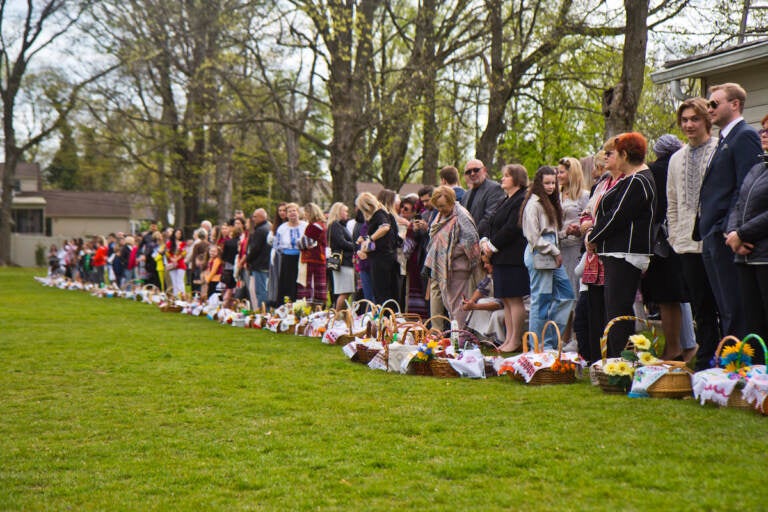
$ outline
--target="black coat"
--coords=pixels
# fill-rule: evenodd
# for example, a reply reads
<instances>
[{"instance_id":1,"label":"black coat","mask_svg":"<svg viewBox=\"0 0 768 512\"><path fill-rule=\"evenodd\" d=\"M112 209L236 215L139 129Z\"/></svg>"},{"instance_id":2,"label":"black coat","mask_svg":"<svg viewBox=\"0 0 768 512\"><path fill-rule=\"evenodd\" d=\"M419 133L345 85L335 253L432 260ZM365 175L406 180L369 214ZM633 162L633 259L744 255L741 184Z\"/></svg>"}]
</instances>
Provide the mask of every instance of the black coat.
<instances>
[{"instance_id":1,"label":"black coat","mask_svg":"<svg viewBox=\"0 0 768 512\"><path fill-rule=\"evenodd\" d=\"M727 232L736 231L742 241L754 244L752 252L746 256L735 255L736 262L753 263L768 263L768 164L760 163L752 168L747 175L740 190L736 204L729 218Z\"/></svg>"},{"instance_id":2,"label":"black coat","mask_svg":"<svg viewBox=\"0 0 768 512\"><path fill-rule=\"evenodd\" d=\"M596 244L598 254L617 253L651 255L653 244L652 221L656 204L656 186L651 171L646 169L624 178L604 194L597 208L595 225L588 237L589 242Z\"/></svg>"},{"instance_id":3,"label":"black coat","mask_svg":"<svg viewBox=\"0 0 768 512\"><path fill-rule=\"evenodd\" d=\"M267 242L268 236L270 232L271 226L269 222L265 221L254 228L253 232L249 236L246 257L247 266L250 271L269 271L271 247Z\"/></svg>"},{"instance_id":4,"label":"black coat","mask_svg":"<svg viewBox=\"0 0 768 512\"><path fill-rule=\"evenodd\" d=\"M524 200L526 193L525 189L520 189L513 195L505 198L500 202L489 221L489 241L499 251L494 253L491 259L491 264L524 265L523 256L527 242L523 234L522 228L519 224L520 208Z\"/></svg>"},{"instance_id":5,"label":"black coat","mask_svg":"<svg viewBox=\"0 0 768 512\"><path fill-rule=\"evenodd\" d=\"M340 252L342 253L342 260L341 264L344 266L353 266L353 253L355 249L355 244L352 238L352 236L341 221L334 221L329 228L329 245L333 253Z\"/></svg>"}]
</instances>

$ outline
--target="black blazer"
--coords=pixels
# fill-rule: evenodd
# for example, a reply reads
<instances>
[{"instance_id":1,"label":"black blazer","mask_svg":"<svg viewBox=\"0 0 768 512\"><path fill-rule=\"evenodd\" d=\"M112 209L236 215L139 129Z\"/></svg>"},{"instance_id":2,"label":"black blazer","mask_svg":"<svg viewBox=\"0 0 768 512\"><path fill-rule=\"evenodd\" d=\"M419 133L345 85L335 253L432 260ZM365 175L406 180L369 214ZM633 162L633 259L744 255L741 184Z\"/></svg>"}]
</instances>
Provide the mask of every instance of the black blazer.
<instances>
[{"instance_id":1,"label":"black blazer","mask_svg":"<svg viewBox=\"0 0 768 512\"><path fill-rule=\"evenodd\" d=\"M527 242L523 234L522 228L519 224L520 209L526 194L524 187L511 196L504 198L499 204L489 220L489 239L492 245L499 250L491 256L491 264L524 265L523 256Z\"/></svg>"},{"instance_id":2,"label":"black blazer","mask_svg":"<svg viewBox=\"0 0 768 512\"><path fill-rule=\"evenodd\" d=\"M760 162L762 151L759 137L756 131L743 120L736 124L724 139L720 141L711 159L703 179L700 193L699 212L700 210L699 231L702 239L714 233L721 233L725 231L728 215L735 205L738 194L745 177L751 168Z\"/></svg>"},{"instance_id":3,"label":"black blazer","mask_svg":"<svg viewBox=\"0 0 768 512\"><path fill-rule=\"evenodd\" d=\"M622 179L602 196L597 209L595 225L588 237L589 242L596 244L598 254L619 253L648 255L652 254L653 241L652 222L656 205L656 189L654 179L650 170L644 169Z\"/></svg>"}]
</instances>

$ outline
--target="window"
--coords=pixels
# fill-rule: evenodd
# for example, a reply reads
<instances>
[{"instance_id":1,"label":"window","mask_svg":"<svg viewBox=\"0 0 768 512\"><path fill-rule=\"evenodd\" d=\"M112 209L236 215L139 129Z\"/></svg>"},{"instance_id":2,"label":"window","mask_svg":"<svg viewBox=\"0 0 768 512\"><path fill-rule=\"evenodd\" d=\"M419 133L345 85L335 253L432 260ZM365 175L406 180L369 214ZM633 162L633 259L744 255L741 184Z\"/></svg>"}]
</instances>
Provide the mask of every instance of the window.
<instances>
[{"instance_id":1,"label":"window","mask_svg":"<svg viewBox=\"0 0 768 512\"><path fill-rule=\"evenodd\" d=\"M44 232L43 227L43 209L12 209L12 216L14 224L13 228L13 232L20 233L37 234L41 234Z\"/></svg>"}]
</instances>

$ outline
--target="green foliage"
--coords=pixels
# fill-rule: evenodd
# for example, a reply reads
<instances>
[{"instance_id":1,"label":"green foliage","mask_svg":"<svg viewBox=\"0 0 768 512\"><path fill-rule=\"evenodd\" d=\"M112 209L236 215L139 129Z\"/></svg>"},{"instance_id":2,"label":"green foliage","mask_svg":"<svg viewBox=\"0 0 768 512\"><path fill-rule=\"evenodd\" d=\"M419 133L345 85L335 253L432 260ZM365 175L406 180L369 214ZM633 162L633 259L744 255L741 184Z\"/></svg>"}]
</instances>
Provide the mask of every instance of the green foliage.
<instances>
[{"instance_id":1,"label":"green foliage","mask_svg":"<svg viewBox=\"0 0 768 512\"><path fill-rule=\"evenodd\" d=\"M0 509L7 510L387 510L691 510L725 510L738 500L738 508L760 510L764 501L761 489L767 444L765 419L749 411L703 407L692 400L632 399L604 394L584 380L572 386L529 387L506 379L436 379L385 373L348 362L338 347L324 345L315 340L222 326L204 319L162 313L150 305L117 299L97 299L85 293L44 288L34 281L30 270L2 268L0 276L0 317L3 370L0 374ZM750 445L739 449L726 442L712 443L712 439L731 439L735 426ZM737 467L739 477L723 478Z\"/></svg>"},{"instance_id":2,"label":"green foliage","mask_svg":"<svg viewBox=\"0 0 768 512\"><path fill-rule=\"evenodd\" d=\"M80 167L77 147L71 126L64 120L59 129L61 136L59 146L50 165L46 168L45 173L49 184L54 188L66 190L71 190L80 189L79 173Z\"/></svg>"}]
</instances>

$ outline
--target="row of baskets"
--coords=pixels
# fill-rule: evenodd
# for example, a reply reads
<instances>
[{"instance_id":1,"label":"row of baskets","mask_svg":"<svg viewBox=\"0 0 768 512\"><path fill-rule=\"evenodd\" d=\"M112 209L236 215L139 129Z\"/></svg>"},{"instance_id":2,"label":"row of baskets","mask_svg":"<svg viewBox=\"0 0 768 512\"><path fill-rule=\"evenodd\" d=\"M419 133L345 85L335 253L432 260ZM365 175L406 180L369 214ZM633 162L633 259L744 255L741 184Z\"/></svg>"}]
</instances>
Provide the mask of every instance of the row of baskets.
<instances>
[{"instance_id":1,"label":"row of baskets","mask_svg":"<svg viewBox=\"0 0 768 512\"><path fill-rule=\"evenodd\" d=\"M226 308L215 299L203 302L198 299L174 299L151 285L125 290L79 283L62 277L38 278L44 285L64 289L83 290L99 297L120 297L155 305L162 311L199 316L237 327L264 329L279 334L288 334L316 338L329 345L339 345L350 360L380 370L446 378L507 376L516 381L531 385L573 384L581 375L587 364L576 352L564 352L559 330L555 322L547 322L541 334L542 342L548 330L553 330L557 339L557 350L546 350L536 333L528 332L523 335L523 353L510 357L501 357L492 344L482 342L473 333L455 328L445 330L434 327L440 321L451 326L451 320L440 315L422 322L419 316L401 312L395 301L380 306L364 300L352 304L343 311L323 310L301 301L286 304L274 310L252 311L245 300ZM764 365L753 365L754 343L765 351L765 344L759 336L751 335L742 340L727 335L717 347L716 368L694 373L682 362L657 360L654 352L655 330L646 320L631 316L612 319L606 327L601 340L603 358L589 367L590 380L606 393L659 398L681 398L694 397L704 403L756 410L768 416L768 376ZM631 336L621 358L606 359L607 338L612 326L625 321L644 323L651 333L652 341L643 336Z\"/></svg>"}]
</instances>

